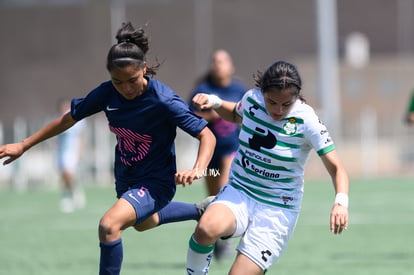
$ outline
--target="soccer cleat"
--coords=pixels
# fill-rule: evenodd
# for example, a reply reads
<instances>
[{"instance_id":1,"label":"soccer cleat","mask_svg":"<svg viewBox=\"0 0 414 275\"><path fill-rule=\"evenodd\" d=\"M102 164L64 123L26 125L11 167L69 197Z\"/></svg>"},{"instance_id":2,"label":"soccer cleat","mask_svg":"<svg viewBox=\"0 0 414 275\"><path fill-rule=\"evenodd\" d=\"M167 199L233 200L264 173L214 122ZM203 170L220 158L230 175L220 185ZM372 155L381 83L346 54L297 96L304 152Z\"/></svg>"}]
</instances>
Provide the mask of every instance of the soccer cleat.
<instances>
[{"instance_id":1,"label":"soccer cleat","mask_svg":"<svg viewBox=\"0 0 414 275\"><path fill-rule=\"evenodd\" d=\"M210 203L215 199L215 196L210 196L204 199L200 202L195 204L196 207L201 217L201 216L205 211Z\"/></svg>"},{"instance_id":2,"label":"soccer cleat","mask_svg":"<svg viewBox=\"0 0 414 275\"><path fill-rule=\"evenodd\" d=\"M85 207L86 203L86 197L84 191L79 187L75 189L73 193L73 202L76 209L82 209Z\"/></svg>"},{"instance_id":3,"label":"soccer cleat","mask_svg":"<svg viewBox=\"0 0 414 275\"><path fill-rule=\"evenodd\" d=\"M75 209L74 203L72 198L68 196L63 196L61 199L60 204L60 208L63 213L70 213L74 211Z\"/></svg>"}]
</instances>

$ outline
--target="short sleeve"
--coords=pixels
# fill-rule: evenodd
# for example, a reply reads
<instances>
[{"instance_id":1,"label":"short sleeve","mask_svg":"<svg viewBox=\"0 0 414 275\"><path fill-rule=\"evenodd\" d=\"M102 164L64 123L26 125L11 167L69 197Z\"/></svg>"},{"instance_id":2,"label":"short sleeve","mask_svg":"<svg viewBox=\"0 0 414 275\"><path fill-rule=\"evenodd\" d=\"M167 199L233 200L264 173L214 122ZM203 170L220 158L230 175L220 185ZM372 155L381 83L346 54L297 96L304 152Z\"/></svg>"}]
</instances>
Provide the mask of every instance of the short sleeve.
<instances>
[{"instance_id":1,"label":"short sleeve","mask_svg":"<svg viewBox=\"0 0 414 275\"><path fill-rule=\"evenodd\" d=\"M194 137L198 136L201 131L206 127L207 121L200 117L196 115L191 111L189 107L178 95L174 95L170 100L169 104L166 104L169 111L175 124L181 129L189 134Z\"/></svg>"},{"instance_id":2,"label":"short sleeve","mask_svg":"<svg viewBox=\"0 0 414 275\"><path fill-rule=\"evenodd\" d=\"M252 95L253 92L253 88L245 93L244 94L242 98L239 102L237 102L235 106L234 113L241 118L243 118L244 106L247 106L247 98Z\"/></svg>"},{"instance_id":3,"label":"short sleeve","mask_svg":"<svg viewBox=\"0 0 414 275\"><path fill-rule=\"evenodd\" d=\"M306 118L306 135L312 146L315 150L319 156L325 155L329 152L334 150L335 148L333 141L326 127L320 120L316 114L312 110Z\"/></svg>"},{"instance_id":4,"label":"short sleeve","mask_svg":"<svg viewBox=\"0 0 414 275\"><path fill-rule=\"evenodd\" d=\"M90 116L103 110L104 102L108 89L108 85L104 85L105 83L92 90L85 98L78 98L72 99L71 104L71 114L74 120L78 121L86 117Z\"/></svg>"}]
</instances>

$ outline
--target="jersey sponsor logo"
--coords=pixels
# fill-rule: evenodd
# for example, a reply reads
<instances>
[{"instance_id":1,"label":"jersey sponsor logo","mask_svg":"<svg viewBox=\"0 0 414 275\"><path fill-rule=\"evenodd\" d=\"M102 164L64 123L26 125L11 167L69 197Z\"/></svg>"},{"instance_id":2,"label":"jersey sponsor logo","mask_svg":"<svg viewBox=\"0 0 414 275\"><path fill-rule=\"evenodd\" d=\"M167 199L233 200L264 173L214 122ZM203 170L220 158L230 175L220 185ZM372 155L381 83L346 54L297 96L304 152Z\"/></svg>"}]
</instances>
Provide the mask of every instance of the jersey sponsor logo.
<instances>
[{"instance_id":1,"label":"jersey sponsor logo","mask_svg":"<svg viewBox=\"0 0 414 275\"><path fill-rule=\"evenodd\" d=\"M267 135L265 135L266 131L258 127L256 127L256 131L261 133L264 135L256 134L256 133L248 140L250 148L259 152L261 147L268 149L272 148L276 145L277 141L277 140L274 134L272 133L267 129Z\"/></svg>"},{"instance_id":2,"label":"jersey sponsor logo","mask_svg":"<svg viewBox=\"0 0 414 275\"><path fill-rule=\"evenodd\" d=\"M264 250L262 251L261 252L262 256L262 260L265 262L269 261L268 260L268 256L269 257L273 254L268 250Z\"/></svg>"},{"instance_id":3,"label":"jersey sponsor logo","mask_svg":"<svg viewBox=\"0 0 414 275\"><path fill-rule=\"evenodd\" d=\"M291 135L296 133L297 129L296 120L294 118L290 118L283 126L283 129L286 134Z\"/></svg>"},{"instance_id":4,"label":"jersey sponsor logo","mask_svg":"<svg viewBox=\"0 0 414 275\"><path fill-rule=\"evenodd\" d=\"M108 104L106 107L107 112L108 111L115 111L120 109L115 107L110 107Z\"/></svg>"},{"instance_id":5,"label":"jersey sponsor logo","mask_svg":"<svg viewBox=\"0 0 414 275\"><path fill-rule=\"evenodd\" d=\"M242 162L242 166L245 168L250 166L250 161L248 160L249 159L243 156L241 162Z\"/></svg>"},{"instance_id":6,"label":"jersey sponsor logo","mask_svg":"<svg viewBox=\"0 0 414 275\"><path fill-rule=\"evenodd\" d=\"M271 159L257 154L254 152L247 150L246 149L244 153L250 157L251 157L264 162L269 164L271 163Z\"/></svg>"},{"instance_id":7,"label":"jersey sponsor logo","mask_svg":"<svg viewBox=\"0 0 414 275\"><path fill-rule=\"evenodd\" d=\"M256 115L255 114L252 110L252 109L257 110L259 109L259 106L255 105L251 105L253 106L249 107L249 114L252 116Z\"/></svg>"},{"instance_id":8,"label":"jersey sponsor logo","mask_svg":"<svg viewBox=\"0 0 414 275\"><path fill-rule=\"evenodd\" d=\"M281 174L272 172L261 167L258 167L251 163L247 157L243 156L241 160L242 164L243 167L251 170L258 174L271 179L275 179L280 177L280 175Z\"/></svg>"},{"instance_id":9,"label":"jersey sponsor logo","mask_svg":"<svg viewBox=\"0 0 414 275\"><path fill-rule=\"evenodd\" d=\"M293 201L293 197L287 196L283 196L281 197L285 205L290 201Z\"/></svg>"}]
</instances>

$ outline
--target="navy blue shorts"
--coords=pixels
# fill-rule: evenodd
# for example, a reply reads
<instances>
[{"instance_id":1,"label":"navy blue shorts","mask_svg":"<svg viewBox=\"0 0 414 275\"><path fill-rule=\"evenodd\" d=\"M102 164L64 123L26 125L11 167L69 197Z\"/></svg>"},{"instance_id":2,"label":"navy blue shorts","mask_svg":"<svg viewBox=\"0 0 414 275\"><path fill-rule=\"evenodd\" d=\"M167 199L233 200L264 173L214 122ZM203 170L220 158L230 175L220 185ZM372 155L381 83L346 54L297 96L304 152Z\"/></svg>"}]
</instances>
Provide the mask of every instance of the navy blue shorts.
<instances>
[{"instance_id":1,"label":"navy blue shorts","mask_svg":"<svg viewBox=\"0 0 414 275\"><path fill-rule=\"evenodd\" d=\"M135 189L131 189L125 192L121 197L128 201L135 209L137 219L136 224L141 223L167 205L171 201L167 199L155 199L151 193L148 188L142 187Z\"/></svg>"}]
</instances>

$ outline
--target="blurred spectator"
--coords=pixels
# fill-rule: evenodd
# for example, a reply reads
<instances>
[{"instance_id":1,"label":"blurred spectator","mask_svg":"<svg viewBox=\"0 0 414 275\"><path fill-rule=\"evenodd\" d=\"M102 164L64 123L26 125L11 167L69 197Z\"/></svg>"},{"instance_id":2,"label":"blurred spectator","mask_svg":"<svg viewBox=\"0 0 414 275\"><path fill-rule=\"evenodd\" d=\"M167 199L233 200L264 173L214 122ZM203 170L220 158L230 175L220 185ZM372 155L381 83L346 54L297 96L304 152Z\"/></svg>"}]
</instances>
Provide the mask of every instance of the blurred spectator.
<instances>
[{"instance_id":1,"label":"blurred spectator","mask_svg":"<svg viewBox=\"0 0 414 275\"><path fill-rule=\"evenodd\" d=\"M63 183L62 190L62 195L60 205L62 212L69 213L77 209L83 208L85 205L85 195L82 187L79 182L76 182L76 178L79 161L80 160L84 143L84 137L85 121L81 120L66 131L57 136L57 159L59 172ZM62 115L70 111L70 100L64 99L59 104L60 114Z\"/></svg>"},{"instance_id":2,"label":"blurred spectator","mask_svg":"<svg viewBox=\"0 0 414 275\"><path fill-rule=\"evenodd\" d=\"M406 121L408 125L414 125L414 92L413 90L411 97L410 103L409 103L407 112L406 117Z\"/></svg>"},{"instance_id":3,"label":"blurred spectator","mask_svg":"<svg viewBox=\"0 0 414 275\"><path fill-rule=\"evenodd\" d=\"M211 162L209 163L208 170L204 173L209 197L215 195L219 192L221 187L227 183L229 175L229 170L238 146L239 125L224 120L212 109L200 111L195 109L196 114L204 118L209 122L208 126L214 134L216 138L216 147ZM235 69L233 63L232 58L226 50L219 49L212 53L210 67L206 74L198 81L196 87L191 96L192 99L198 93L212 94L216 95L224 100L238 102L242 97L246 89L245 85L240 81L234 78ZM229 241L220 240L216 243L215 254L215 258L220 260L231 252L231 246Z\"/></svg>"}]
</instances>

